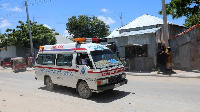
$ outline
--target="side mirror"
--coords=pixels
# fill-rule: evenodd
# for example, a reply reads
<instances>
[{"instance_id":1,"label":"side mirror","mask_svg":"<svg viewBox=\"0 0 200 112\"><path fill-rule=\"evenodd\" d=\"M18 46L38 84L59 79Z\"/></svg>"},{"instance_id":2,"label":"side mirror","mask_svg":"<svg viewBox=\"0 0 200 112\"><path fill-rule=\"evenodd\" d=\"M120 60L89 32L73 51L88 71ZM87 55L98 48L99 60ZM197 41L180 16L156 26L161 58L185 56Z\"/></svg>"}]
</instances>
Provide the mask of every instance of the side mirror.
<instances>
[{"instance_id":1,"label":"side mirror","mask_svg":"<svg viewBox=\"0 0 200 112\"><path fill-rule=\"evenodd\" d=\"M121 58L120 61L123 63L121 64L126 64L126 62L125 58Z\"/></svg>"},{"instance_id":2,"label":"side mirror","mask_svg":"<svg viewBox=\"0 0 200 112\"><path fill-rule=\"evenodd\" d=\"M93 69L92 62L90 61L89 60L87 66L91 69Z\"/></svg>"},{"instance_id":3,"label":"side mirror","mask_svg":"<svg viewBox=\"0 0 200 112\"><path fill-rule=\"evenodd\" d=\"M125 64L128 63L124 60L123 59L122 64Z\"/></svg>"}]
</instances>

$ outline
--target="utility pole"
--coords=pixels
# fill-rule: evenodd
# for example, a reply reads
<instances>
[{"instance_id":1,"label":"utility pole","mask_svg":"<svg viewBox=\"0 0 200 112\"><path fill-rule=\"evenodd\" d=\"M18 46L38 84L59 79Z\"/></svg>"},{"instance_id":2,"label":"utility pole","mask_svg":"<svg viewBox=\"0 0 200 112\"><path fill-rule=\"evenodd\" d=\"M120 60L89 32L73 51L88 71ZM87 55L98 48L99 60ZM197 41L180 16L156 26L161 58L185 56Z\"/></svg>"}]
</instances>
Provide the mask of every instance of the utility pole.
<instances>
[{"instance_id":1,"label":"utility pole","mask_svg":"<svg viewBox=\"0 0 200 112\"><path fill-rule=\"evenodd\" d=\"M34 14L33 16L33 23L35 21Z\"/></svg>"},{"instance_id":2,"label":"utility pole","mask_svg":"<svg viewBox=\"0 0 200 112\"><path fill-rule=\"evenodd\" d=\"M121 13L121 17L120 15L121 23L121 28L123 25L122 15L122 11Z\"/></svg>"},{"instance_id":3,"label":"utility pole","mask_svg":"<svg viewBox=\"0 0 200 112\"><path fill-rule=\"evenodd\" d=\"M25 1L26 10L27 16L28 25L29 31L30 43L31 51L31 55L32 57L34 53L33 52L33 45L31 31L30 23L28 11L27 1Z\"/></svg>"},{"instance_id":4,"label":"utility pole","mask_svg":"<svg viewBox=\"0 0 200 112\"><path fill-rule=\"evenodd\" d=\"M168 26L167 21L166 8L165 4L165 0L161 0L162 4L162 8L163 18L163 36L161 40L163 41L164 40L165 42L165 47L169 47L168 38L169 40ZM163 38L164 36L164 39Z\"/></svg>"}]
</instances>

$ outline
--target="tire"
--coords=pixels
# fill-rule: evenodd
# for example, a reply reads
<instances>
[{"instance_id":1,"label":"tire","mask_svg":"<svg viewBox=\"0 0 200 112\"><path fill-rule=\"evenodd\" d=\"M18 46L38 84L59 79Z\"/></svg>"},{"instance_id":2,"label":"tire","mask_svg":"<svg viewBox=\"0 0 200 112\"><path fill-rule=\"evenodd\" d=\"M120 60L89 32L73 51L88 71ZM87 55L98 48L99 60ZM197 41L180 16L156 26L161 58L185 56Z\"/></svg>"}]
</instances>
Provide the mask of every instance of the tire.
<instances>
[{"instance_id":1,"label":"tire","mask_svg":"<svg viewBox=\"0 0 200 112\"><path fill-rule=\"evenodd\" d=\"M51 78L49 77L48 76L45 80L47 89L51 91L55 89L55 84L53 84Z\"/></svg>"},{"instance_id":2,"label":"tire","mask_svg":"<svg viewBox=\"0 0 200 112\"><path fill-rule=\"evenodd\" d=\"M92 93L88 85L85 81L81 81L78 85L77 90L78 88L78 92L80 96L81 97L86 99L89 98L92 94Z\"/></svg>"}]
</instances>

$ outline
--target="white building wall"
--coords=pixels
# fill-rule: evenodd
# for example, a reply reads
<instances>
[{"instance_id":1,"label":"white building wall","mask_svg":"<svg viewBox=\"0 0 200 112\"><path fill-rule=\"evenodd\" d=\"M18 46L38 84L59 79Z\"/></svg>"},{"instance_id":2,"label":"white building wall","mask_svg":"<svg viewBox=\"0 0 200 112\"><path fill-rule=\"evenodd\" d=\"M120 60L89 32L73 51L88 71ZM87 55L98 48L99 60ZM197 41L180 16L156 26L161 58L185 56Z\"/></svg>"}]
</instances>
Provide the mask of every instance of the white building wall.
<instances>
[{"instance_id":1,"label":"white building wall","mask_svg":"<svg viewBox=\"0 0 200 112\"><path fill-rule=\"evenodd\" d=\"M5 50L1 51L0 54L0 60L3 61L1 60L5 57L16 57L16 47L14 46L9 46L7 47L7 51Z\"/></svg>"}]
</instances>

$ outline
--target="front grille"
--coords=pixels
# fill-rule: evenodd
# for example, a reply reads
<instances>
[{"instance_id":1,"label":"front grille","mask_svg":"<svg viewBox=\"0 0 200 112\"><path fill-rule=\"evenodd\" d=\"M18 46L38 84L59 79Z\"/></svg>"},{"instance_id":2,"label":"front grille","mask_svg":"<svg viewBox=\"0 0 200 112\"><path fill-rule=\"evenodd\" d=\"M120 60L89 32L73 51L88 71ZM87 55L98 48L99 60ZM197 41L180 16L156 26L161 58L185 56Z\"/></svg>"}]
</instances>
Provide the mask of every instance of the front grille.
<instances>
[{"instance_id":1,"label":"front grille","mask_svg":"<svg viewBox=\"0 0 200 112\"><path fill-rule=\"evenodd\" d=\"M113 76L108 78L109 82L109 84L111 84L119 82L122 80L122 76L120 75L116 75L118 76Z\"/></svg>"}]
</instances>

